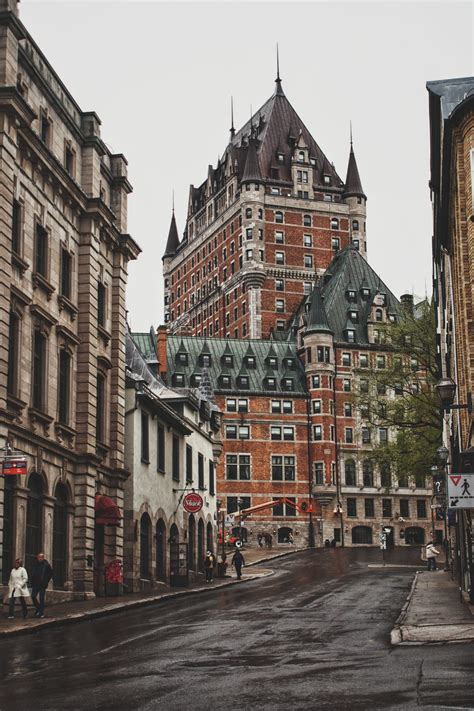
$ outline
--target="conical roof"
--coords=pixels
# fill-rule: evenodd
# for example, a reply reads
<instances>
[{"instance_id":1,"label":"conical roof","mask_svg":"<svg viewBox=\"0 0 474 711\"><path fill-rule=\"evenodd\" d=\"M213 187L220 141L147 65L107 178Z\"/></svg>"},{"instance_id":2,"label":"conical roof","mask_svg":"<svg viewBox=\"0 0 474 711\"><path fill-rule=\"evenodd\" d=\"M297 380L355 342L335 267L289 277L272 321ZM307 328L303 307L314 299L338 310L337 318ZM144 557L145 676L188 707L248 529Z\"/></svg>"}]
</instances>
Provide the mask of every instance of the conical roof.
<instances>
[{"instance_id":1,"label":"conical roof","mask_svg":"<svg viewBox=\"0 0 474 711\"><path fill-rule=\"evenodd\" d=\"M258 160L256 142L255 138L250 138L247 153L246 160L242 177L242 182L262 182L262 177Z\"/></svg>"},{"instance_id":2,"label":"conical roof","mask_svg":"<svg viewBox=\"0 0 474 711\"><path fill-rule=\"evenodd\" d=\"M163 257L172 256L175 254L180 243L174 212L173 210L167 242L165 251Z\"/></svg>"},{"instance_id":3,"label":"conical roof","mask_svg":"<svg viewBox=\"0 0 474 711\"><path fill-rule=\"evenodd\" d=\"M351 143L350 152L344 191L344 197L356 196L367 199L362 187L354 152L352 142Z\"/></svg>"},{"instance_id":4,"label":"conical roof","mask_svg":"<svg viewBox=\"0 0 474 711\"><path fill-rule=\"evenodd\" d=\"M320 286L316 285L313 290L310 309L307 316L307 325L305 333L326 333L333 334L333 332L329 325Z\"/></svg>"}]
</instances>

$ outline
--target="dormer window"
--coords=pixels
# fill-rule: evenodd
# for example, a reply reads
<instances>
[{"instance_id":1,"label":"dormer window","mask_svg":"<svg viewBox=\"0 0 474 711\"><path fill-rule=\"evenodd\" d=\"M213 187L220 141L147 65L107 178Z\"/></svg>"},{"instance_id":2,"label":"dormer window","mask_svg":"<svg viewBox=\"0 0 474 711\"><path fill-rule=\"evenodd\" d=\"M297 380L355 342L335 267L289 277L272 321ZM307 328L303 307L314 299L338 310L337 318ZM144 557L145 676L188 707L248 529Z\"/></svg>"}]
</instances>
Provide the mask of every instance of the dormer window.
<instances>
[{"instance_id":1,"label":"dormer window","mask_svg":"<svg viewBox=\"0 0 474 711\"><path fill-rule=\"evenodd\" d=\"M201 374L193 374L191 377L191 385L195 387L199 386L202 377Z\"/></svg>"},{"instance_id":2,"label":"dormer window","mask_svg":"<svg viewBox=\"0 0 474 711\"><path fill-rule=\"evenodd\" d=\"M277 159L279 163L283 163L284 161L284 154L280 152L277 155Z\"/></svg>"},{"instance_id":3,"label":"dormer window","mask_svg":"<svg viewBox=\"0 0 474 711\"><path fill-rule=\"evenodd\" d=\"M305 162L305 152L300 150L299 152L298 150L298 156L297 158L298 162Z\"/></svg>"},{"instance_id":4,"label":"dormer window","mask_svg":"<svg viewBox=\"0 0 474 711\"><path fill-rule=\"evenodd\" d=\"M293 389L293 385L294 381L293 378L284 378L282 381L282 389L288 391L294 390Z\"/></svg>"},{"instance_id":5,"label":"dormer window","mask_svg":"<svg viewBox=\"0 0 474 711\"><path fill-rule=\"evenodd\" d=\"M245 357L245 363L248 368L250 368L255 369L256 365L256 361L255 356L250 356L250 355Z\"/></svg>"},{"instance_id":6,"label":"dormer window","mask_svg":"<svg viewBox=\"0 0 474 711\"><path fill-rule=\"evenodd\" d=\"M264 388L267 390L275 390L276 388L276 379L273 377L266 377L264 380Z\"/></svg>"},{"instance_id":7,"label":"dormer window","mask_svg":"<svg viewBox=\"0 0 474 711\"><path fill-rule=\"evenodd\" d=\"M210 354L201 354L200 357L199 362L202 367L210 367L211 365L212 360Z\"/></svg>"},{"instance_id":8,"label":"dormer window","mask_svg":"<svg viewBox=\"0 0 474 711\"><path fill-rule=\"evenodd\" d=\"M178 352L177 355L176 359L177 363L184 365L188 365L188 354L183 352Z\"/></svg>"},{"instance_id":9,"label":"dormer window","mask_svg":"<svg viewBox=\"0 0 474 711\"><path fill-rule=\"evenodd\" d=\"M220 375L219 378L219 383L222 388L230 388L231 386L231 377L227 375Z\"/></svg>"},{"instance_id":10,"label":"dormer window","mask_svg":"<svg viewBox=\"0 0 474 711\"><path fill-rule=\"evenodd\" d=\"M229 354L225 354L224 356L223 354L222 360L223 364L228 367L233 367L233 355Z\"/></svg>"},{"instance_id":11,"label":"dormer window","mask_svg":"<svg viewBox=\"0 0 474 711\"><path fill-rule=\"evenodd\" d=\"M361 290L361 295L363 299L368 299L370 295L370 289L363 287Z\"/></svg>"},{"instance_id":12,"label":"dormer window","mask_svg":"<svg viewBox=\"0 0 474 711\"><path fill-rule=\"evenodd\" d=\"M243 375L239 375L237 379L237 385L242 389L249 389L250 384L249 377L250 376Z\"/></svg>"},{"instance_id":13,"label":"dormer window","mask_svg":"<svg viewBox=\"0 0 474 711\"><path fill-rule=\"evenodd\" d=\"M347 342L352 343L356 342L355 341L355 330L351 329L346 329L346 334Z\"/></svg>"},{"instance_id":14,"label":"dormer window","mask_svg":"<svg viewBox=\"0 0 474 711\"><path fill-rule=\"evenodd\" d=\"M396 320L396 315L394 314L389 314L389 321L393 323L396 322L397 318Z\"/></svg>"},{"instance_id":15,"label":"dormer window","mask_svg":"<svg viewBox=\"0 0 474 711\"><path fill-rule=\"evenodd\" d=\"M356 291L351 289L350 289L348 290L347 291L347 297L349 301L356 301Z\"/></svg>"},{"instance_id":16,"label":"dormer window","mask_svg":"<svg viewBox=\"0 0 474 711\"><path fill-rule=\"evenodd\" d=\"M379 322L381 322L383 319L383 314L382 309L376 309L375 312L375 320Z\"/></svg>"},{"instance_id":17,"label":"dormer window","mask_svg":"<svg viewBox=\"0 0 474 711\"><path fill-rule=\"evenodd\" d=\"M316 166L316 159L314 158L310 158L310 163L312 166Z\"/></svg>"},{"instance_id":18,"label":"dormer window","mask_svg":"<svg viewBox=\"0 0 474 711\"><path fill-rule=\"evenodd\" d=\"M269 356L267 359L267 363L269 367L273 368L277 368L278 366L277 358L272 356Z\"/></svg>"},{"instance_id":19,"label":"dormer window","mask_svg":"<svg viewBox=\"0 0 474 711\"><path fill-rule=\"evenodd\" d=\"M350 320L354 323L357 323L358 321L358 311L356 310L350 310L349 312L349 316Z\"/></svg>"},{"instance_id":20,"label":"dormer window","mask_svg":"<svg viewBox=\"0 0 474 711\"><path fill-rule=\"evenodd\" d=\"M324 175L323 178L323 184L326 185L331 185L331 177L328 175Z\"/></svg>"},{"instance_id":21,"label":"dormer window","mask_svg":"<svg viewBox=\"0 0 474 711\"><path fill-rule=\"evenodd\" d=\"M295 364L293 358L285 358L284 361L285 366L289 369L293 369Z\"/></svg>"},{"instance_id":22,"label":"dormer window","mask_svg":"<svg viewBox=\"0 0 474 711\"><path fill-rule=\"evenodd\" d=\"M183 387L185 383L185 378L184 374L180 373L175 373L173 376L173 385L177 387Z\"/></svg>"}]
</instances>

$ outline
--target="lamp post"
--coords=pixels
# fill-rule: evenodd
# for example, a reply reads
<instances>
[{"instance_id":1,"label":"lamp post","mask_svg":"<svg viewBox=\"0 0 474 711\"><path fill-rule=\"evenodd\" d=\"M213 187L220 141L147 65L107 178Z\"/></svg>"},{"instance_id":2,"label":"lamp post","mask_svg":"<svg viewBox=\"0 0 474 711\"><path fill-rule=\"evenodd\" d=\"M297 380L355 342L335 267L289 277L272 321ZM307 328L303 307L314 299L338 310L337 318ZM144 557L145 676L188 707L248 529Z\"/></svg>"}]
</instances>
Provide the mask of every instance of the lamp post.
<instances>
[{"instance_id":1,"label":"lamp post","mask_svg":"<svg viewBox=\"0 0 474 711\"><path fill-rule=\"evenodd\" d=\"M447 473L446 469L449 455L449 451L447 447L442 444L437 450L437 457L440 464L444 476L445 496L444 534L445 564L444 569L447 573L450 569L449 562L449 552L448 529L447 521L448 519L448 508L447 479Z\"/></svg>"},{"instance_id":2,"label":"lamp post","mask_svg":"<svg viewBox=\"0 0 474 711\"><path fill-rule=\"evenodd\" d=\"M237 500L237 502L239 513L239 538L241 547L243 543L242 538L242 516L241 512L242 508L242 504L243 502L241 497L239 496Z\"/></svg>"},{"instance_id":3,"label":"lamp post","mask_svg":"<svg viewBox=\"0 0 474 711\"><path fill-rule=\"evenodd\" d=\"M222 500L218 499L216 503L218 512L218 527L221 523L221 556L222 562L225 562L225 539L224 541L225 533L225 511L222 507Z\"/></svg>"}]
</instances>

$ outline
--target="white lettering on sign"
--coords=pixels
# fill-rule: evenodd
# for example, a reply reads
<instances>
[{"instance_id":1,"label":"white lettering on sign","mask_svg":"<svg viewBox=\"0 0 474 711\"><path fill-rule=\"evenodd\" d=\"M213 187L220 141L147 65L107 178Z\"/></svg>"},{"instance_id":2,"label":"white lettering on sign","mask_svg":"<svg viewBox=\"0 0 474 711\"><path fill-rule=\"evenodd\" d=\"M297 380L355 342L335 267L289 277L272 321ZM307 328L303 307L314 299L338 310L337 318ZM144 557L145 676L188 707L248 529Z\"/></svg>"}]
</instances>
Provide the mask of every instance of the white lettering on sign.
<instances>
[{"instance_id":1,"label":"white lettering on sign","mask_svg":"<svg viewBox=\"0 0 474 711\"><path fill-rule=\"evenodd\" d=\"M469 509L474 508L474 474L452 474L448 476L448 492L449 508L461 509Z\"/></svg>"}]
</instances>

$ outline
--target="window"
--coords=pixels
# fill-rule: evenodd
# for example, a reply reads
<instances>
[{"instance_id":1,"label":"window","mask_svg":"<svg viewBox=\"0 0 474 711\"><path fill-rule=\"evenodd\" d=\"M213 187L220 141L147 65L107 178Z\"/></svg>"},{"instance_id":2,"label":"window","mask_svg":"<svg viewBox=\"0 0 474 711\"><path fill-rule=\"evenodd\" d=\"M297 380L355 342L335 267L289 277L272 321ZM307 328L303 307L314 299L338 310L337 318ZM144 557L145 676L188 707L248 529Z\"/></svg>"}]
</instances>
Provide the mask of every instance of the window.
<instances>
[{"instance_id":1,"label":"window","mask_svg":"<svg viewBox=\"0 0 474 711\"><path fill-rule=\"evenodd\" d=\"M334 236L331 240L331 245L333 250L338 251L340 247L340 242L339 238L335 237Z\"/></svg>"},{"instance_id":2,"label":"window","mask_svg":"<svg viewBox=\"0 0 474 711\"><path fill-rule=\"evenodd\" d=\"M361 368L367 368L369 364L368 361L368 356L367 354L363 354L361 353L359 357L359 364Z\"/></svg>"},{"instance_id":3,"label":"window","mask_svg":"<svg viewBox=\"0 0 474 711\"><path fill-rule=\"evenodd\" d=\"M247 219L252 218L252 210L249 206L246 210L245 215Z\"/></svg>"},{"instance_id":4,"label":"window","mask_svg":"<svg viewBox=\"0 0 474 711\"><path fill-rule=\"evenodd\" d=\"M275 214L275 222L278 223L283 223L284 221L284 219L283 212L279 211L276 211Z\"/></svg>"},{"instance_id":5,"label":"window","mask_svg":"<svg viewBox=\"0 0 474 711\"><path fill-rule=\"evenodd\" d=\"M331 194L324 194L323 197L323 201L328 202L332 202L333 199Z\"/></svg>"},{"instance_id":6,"label":"window","mask_svg":"<svg viewBox=\"0 0 474 711\"><path fill-rule=\"evenodd\" d=\"M284 242L284 233L281 231L275 231L275 242L278 244L283 244Z\"/></svg>"},{"instance_id":7,"label":"window","mask_svg":"<svg viewBox=\"0 0 474 711\"><path fill-rule=\"evenodd\" d=\"M273 507L273 516L279 516L292 517L296 516L296 509L295 505L293 505L286 503L281 503ZM295 497L284 497L295 504L297 503ZM279 501L279 499L274 498L273 501Z\"/></svg>"},{"instance_id":8,"label":"window","mask_svg":"<svg viewBox=\"0 0 474 711\"><path fill-rule=\"evenodd\" d=\"M105 374L98 373L96 381L96 438L98 442L104 442L105 438L105 404L106 382Z\"/></svg>"},{"instance_id":9,"label":"window","mask_svg":"<svg viewBox=\"0 0 474 711\"><path fill-rule=\"evenodd\" d=\"M376 360L376 364L378 369L385 369L386 365L386 359L384 355L377 355Z\"/></svg>"},{"instance_id":10,"label":"window","mask_svg":"<svg viewBox=\"0 0 474 711\"><path fill-rule=\"evenodd\" d=\"M349 427L346 427L345 430L345 442L348 443L353 443L353 428Z\"/></svg>"},{"instance_id":11,"label":"window","mask_svg":"<svg viewBox=\"0 0 474 711\"><path fill-rule=\"evenodd\" d=\"M304 255L304 267L307 268L312 268L313 266L313 259L312 255Z\"/></svg>"},{"instance_id":12,"label":"window","mask_svg":"<svg viewBox=\"0 0 474 711\"><path fill-rule=\"evenodd\" d=\"M50 147L51 133L51 123L45 112L41 111L40 116L40 135L41 139L46 146Z\"/></svg>"},{"instance_id":13,"label":"window","mask_svg":"<svg viewBox=\"0 0 474 711\"><path fill-rule=\"evenodd\" d=\"M330 361L330 348L325 346L317 346L317 358L318 362L322 362L329 363Z\"/></svg>"},{"instance_id":14,"label":"window","mask_svg":"<svg viewBox=\"0 0 474 711\"><path fill-rule=\"evenodd\" d=\"M209 460L209 494L213 496L214 494L215 496L215 477L214 462L211 460Z\"/></svg>"},{"instance_id":15,"label":"window","mask_svg":"<svg viewBox=\"0 0 474 711\"><path fill-rule=\"evenodd\" d=\"M251 241L253 234L252 228L246 228L246 239Z\"/></svg>"},{"instance_id":16,"label":"window","mask_svg":"<svg viewBox=\"0 0 474 711\"><path fill-rule=\"evenodd\" d=\"M350 366L351 364L351 353L343 353L342 356L342 365L345 366Z\"/></svg>"},{"instance_id":17,"label":"window","mask_svg":"<svg viewBox=\"0 0 474 711\"><path fill-rule=\"evenodd\" d=\"M8 365L7 388L7 392L12 395L16 395L18 390L19 360L20 328L20 320L17 314L13 312L10 312L8 351Z\"/></svg>"},{"instance_id":18,"label":"window","mask_svg":"<svg viewBox=\"0 0 474 711\"><path fill-rule=\"evenodd\" d=\"M312 283L310 282L303 282L303 289L304 295L308 295L311 294L312 290Z\"/></svg>"},{"instance_id":19,"label":"window","mask_svg":"<svg viewBox=\"0 0 474 711\"><path fill-rule=\"evenodd\" d=\"M284 280L280 278L276 278L278 279L275 279L275 290L280 291L284 291Z\"/></svg>"},{"instance_id":20,"label":"window","mask_svg":"<svg viewBox=\"0 0 474 711\"><path fill-rule=\"evenodd\" d=\"M172 477L174 481L179 481L180 477L180 444L178 435L173 435L172 442Z\"/></svg>"},{"instance_id":21,"label":"window","mask_svg":"<svg viewBox=\"0 0 474 711\"><path fill-rule=\"evenodd\" d=\"M314 464L315 476L315 485L320 486L324 485L324 463L322 462L315 462Z\"/></svg>"},{"instance_id":22,"label":"window","mask_svg":"<svg viewBox=\"0 0 474 711\"><path fill-rule=\"evenodd\" d=\"M33 407L39 410L44 410L45 406L46 363L46 349L47 341L45 336L39 331L35 331L33 339L33 372L32 395L32 403Z\"/></svg>"},{"instance_id":23,"label":"window","mask_svg":"<svg viewBox=\"0 0 474 711\"><path fill-rule=\"evenodd\" d=\"M312 378L312 388L315 389L320 388L320 376L318 375L313 375Z\"/></svg>"},{"instance_id":24,"label":"window","mask_svg":"<svg viewBox=\"0 0 474 711\"><path fill-rule=\"evenodd\" d=\"M367 487L374 487L374 480L373 467L372 462L366 460L363 463L363 485Z\"/></svg>"},{"instance_id":25,"label":"window","mask_svg":"<svg viewBox=\"0 0 474 711\"><path fill-rule=\"evenodd\" d=\"M15 254L20 255L22 250L22 210L21 203L16 200L13 200L12 213L12 250Z\"/></svg>"},{"instance_id":26,"label":"window","mask_svg":"<svg viewBox=\"0 0 474 711\"><path fill-rule=\"evenodd\" d=\"M370 443L371 440L370 429L365 427L363 428L362 429L362 441L365 445L366 444Z\"/></svg>"},{"instance_id":27,"label":"window","mask_svg":"<svg viewBox=\"0 0 474 711\"><path fill-rule=\"evenodd\" d=\"M360 414L362 418L368 418L369 416L369 405L366 403L361 403L360 408Z\"/></svg>"},{"instance_id":28,"label":"window","mask_svg":"<svg viewBox=\"0 0 474 711\"><path fill-rule=\"evenodd\" d=\"M275 304L275 309L277 313L283 313L285 310L285 303L283 299L276 299Z\"/></svg>"},{"instance_id":29,"label":"window","mask_svg":"<svg viewBox=\"0 0 474 711\"><path fill-rule=\"evenodd\" d=\"M312 222L311 217L312 216L308 214L304 214L306 215L303 215L303 226L310 227L311 227Z\"/></svg>"},{"instance_id":30,"label":"window","mask_svg":"<svg viewBox=\"0 0 474 711\"><path fill-rule=\"evenodd\" d=\"M191 445L186 445L186 483L192 483L193 479L193 451Z\"/></svg>"},{"instance_id":31,"label":"window","mask_svg":"<svg viewBox=\"0 0 474 711\"><path fill-rule=\"evenodd\" d=\"M377 385L377 393L380 395L385 395L386 393L387 387L384 383L378 382Z\"/></svg>"},{"instance_id":32,"label":"window","mask_svg":"<svg viewBox=\"0 0 474 711\"><path fill-rule=\"evenodd\" d=\"M104 327L106 322L106 287L102 282L98 282L97 293L97 311L98 325Z\"/></svg>"},{"instance_id":33,"label":"window","mask_svg":"<svg viewBox=\"0 0 474 711\"><path fill-rule=\"evenodd\" d=\"M69 422L70 404L70 391L71 369L71 359L70 355L65 349L61 349L59 355L58 397L58 421L62 424L68 425Z\"/></svg>"},{"instance_id":34,"label":"window","mask_svg":"<svg viewBox=\"0 0 474 711\"><path fill-rule=\"evenodd\" d=\"M361 393L368 393L369 391L369 382L368 380L364 378L365 379L360 379L359 384L359 388Z\"/></svg>"},{"instance_id":35,"label":"window","mask_svg":"<svg viewBox=\"0 0 474 711\"><path fill-rule=\"evenodd\" d=\"M201 491L205 488L204 473L204 456L200 453L198 453L198 487Z\"/></svg>"},{"instance_id":36,"label":"window","mask_svg":"<svg viewBox=\"0 0 474 711\"><path fill-rule=\"evenodd\" d=\"M283 400L282 404L283 406L283 413L287 414L291 414L293 411L293 404L291 400Z\"/></svg>"},{"instance_id":37,"label":"window","mask_svg":"<svg viewBox=\"0 0 474 711\"><path fill-rule=\"evenodd\" d=\"M68 299L72 298L71 297L71 282L72 260L71 254L65 248L61 248L61 277L60 294Z\"/></svg>"},{"instance_id":38,"label":"window","mask_svg":"<svg viewBox=\"0 0 474 711\"><path fill-rule=\"evenodd\" d=\"M312 408L313 414L320 414L321 412L321 400L319 399L312 401Z\"/></svg>"},{"instance_id":39,"label":"window","mask_svg":"<svg viewBox=\"0 0 474 711\"><path fill-rule=\"evenodd\" d=\"M375 516L374 505L374 499L370 498L369 499L365 499L364 503L365 505L365 518L372 518Z\"/></svg>"},{"instance_id":40,"label":"window","mask_svg":"<svg viewBox=\"0 0 474 711\"><path fill-rule=\"evenodd\" d=\"M35 271L46 279L48 276L48 232L43 226L37 223L36 228L35 251Z\"/></svg>"},{"instance_id":41,"label":"window","mask_svg":"<svg viewBox=\"0 0 474 711\"><path fill-rule=\"evenodd\" d=\"M392 500L390 499L382 499L382 517L385 518L392 518Z\"/></svg>"},{"instance_id":42,"label":"window","mask_svg":"<svg viewBox=\"0 0 474 711\"><path fill-rule=\"evenodd\" d=\"M147 413L143 412L141 414L141 458L142 462L149 464L149 417Z\"/></svg>"},{"instance_id":43,"label":"window","mask_svg":"<svg viewBox=\"0 0 474 711\"><path fill-rule=\"evenodd\" d=\"M347 460L345 463L345 482L346 486L356 486L356 471L355 464L354 460Z\"/></svg>"},{"instance_id":44,"label":"window","mask_svg":"<svg viewBox=\"0 0 474 711\"><path fill-rule=\"evenodd\" d=\"M351 392L351 380L349 379L343 379L343 391L346 392Z\"/></svg>"},{"instance_id":45,"label":"window","mask_svg":"<svg viewBox=\"0 0 474 711\"><path fill-rule=\"evenodd\" d=\"M344 403L344 414L347 418L348 417L352 416L352 405L353 404L345 402L347 403Z\"/></svg>"},{"instance_id":46,"label":"window","mask_svg":"<svg viewBox=\"0 0 474 711\"><path fill-rule=\"evenodd\" d=\"M313 440L316 441L321 441L322 439L322 426L320 425L317 425L313 426Z\"/></svg>"},{"instance_id":47,"label":"window","mask_svg":"<svg viewBox=\"0 0 474 711\"><path fill-rule=\"evenodd\" d=\"M276 331L280 332L285 331L285 321L283 320L277 320L276 323Z\"/></svg>"},{"instance_id":48,"label":"window","mask_svg":"<svg viewBox=\"0 0 474 711\"><path fill-rule=\"evenodd\" d=\"M303 243L304 247L312 247L312 235L310 234L304 234L303 237Z\"/></svg>"},{"instance_id":49,"label":"window","mask_svg":"<svg viewBox=\"0 0 474 711\"><path fill-rule=\"evenodd\" d=\"M330 223L330 225L331 229L336 230L340 229L339 228L339 220L336 218L331 218Z\"/></svg>"},{"instance_id":50,"label":"window","mask_svg":"<svg viewBox=\"0 0 474 711\"><path fill-rule=\"evenodd\" d=\"M427 517L426 510L426 501L423 499L417 499L416 503L417 511L417 518L425 518Z\"/></svg>"},{"instance_id":51,"label":"window","mask_svg":"<svg viewBox=\"0 0 474 711\"><path fill-rule=\"evenodd\" d=\"M226 479L231 480L250 480L250 455L246 454L228 454L226 457Z\"/></svg>"},{"instance_id":52,"label":"window","mask_svg":"<svg viewBox=\"0 0 474 711\"><path fill-rule=\"evenodd\" d=\"M352 230L354 231L358 231L359 229L359 221L357 220L353 220L352 223Z\"/></svg>"},{"instance_id":53,"label":"window","mask_svg":"<svg viewBox=\"0 0 474 711\"><path fill-rule=\"evenodd\" d=\"M294 427L290 426L283 426L285 427L277 426L270 426L270 435L272 440L279 440L294 441L295 435L294 431Z\"/></svg>"},{"instance_id":54,"label":"window","mask_svg":"<svg viewBox=\"0 0 474 711\"><path fill-rule=\"evenodd\" d=\"M347 498L347 516L352 518L356 518L357 516L357 502L355 498Z\"/></svg>"},{"instance_id":55,"label":"window","mask_svg":"<svg viewBox=\"0 0 474 711\"><path fill-rule=\"evenodd\" d=\"M157 470L161 472L165 472L165 433L164 429L162 425L158 425L157 430Z\"/></svg>"},{"instance_id":56,"label":"window","mask_svg":"<svg viewBox=\"0 0 474 711\"><path fill-rule=\"evenodd\" d=\"M251 497L245 496L238 497L236 496L227 496L227 513L229 514L237 512L239 509L243 510L251 507ZM240 498L240 506L239 508L238 500Z\"/></svg>"},{"instance_id":57,"label":"window","mask_svg":"<svg viewBox=\"0 0 474 711\"><path fill-rule=\"evenodd\" d=\"M379 428L379 441L382 445L388 442L388 429L384 427L383 428Z\"/></svg>"},{"instance_id":58,"label":"window","mask_svg":"<svg viewBox=\"0 0 474 711\"><path fill-rule=\"evenodd\" d=\"M379 322L381 322L383 319L383 313L381 309L376 309L375 312L375 320Z\"/></svg>"},{"instance_id":59,"label":"window","mask_svg":"<svg viewBox=\"0 0 474 711\"><path fill-rule=\"evenodd\" d=\"M66 171L74 178L75 172L75 156L74 152L70 146L66 144L65 148L64 161Z\"/></svg>"},{"instance_id":60,"label":"window","mask_svg":"<svg viewBox=\"0 0 474 711\"><path fill-rule=\"evenodd\" d=\"M284 252L278 251L276 251L275 254L275 263L278 265L284 265L285 261L285 256Z\"/></svg>"},{"instance_id":61,"label":"window","mask_svg":"<svg viewBox=\"0 0 474 711\"><path fill-rule=\"evenodd\" d=\"M248 261L252 259L253 259L253 249L247 249L246 252L246 260Z\"/></svg>"},{"instance_id":62,"label":"window","mask_svg":"<svg viewBox=\"0 0 474 711\"><path fill-rule=\"evenodd\" d=\"M400 499L399 503L400 505L400 516L404 518L408 518L410 517L409 504L409 500L407 499Z\"/></svg>"},{"instance_id":63,"label":"window","mask_svg":"<svg viewBox=\"0 0 474 711\"><path fill-rule=\"evenodd\" d=\"M385 488L389 488L391 485L391 472L389 463L385 463L381 465L381 486Z\"/></svg>"},{"instance_id":64,"label":"window","mask_svg":"<svg viewBox=\"0 0 474 711\"><path fill-rule=\"evenodd\" d=\"M272 480L281 481L295 481L295 456L287 456L275 455L271 457L272 475Z\"/></svg>"}]
</instances>

